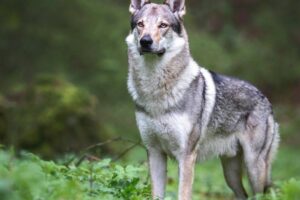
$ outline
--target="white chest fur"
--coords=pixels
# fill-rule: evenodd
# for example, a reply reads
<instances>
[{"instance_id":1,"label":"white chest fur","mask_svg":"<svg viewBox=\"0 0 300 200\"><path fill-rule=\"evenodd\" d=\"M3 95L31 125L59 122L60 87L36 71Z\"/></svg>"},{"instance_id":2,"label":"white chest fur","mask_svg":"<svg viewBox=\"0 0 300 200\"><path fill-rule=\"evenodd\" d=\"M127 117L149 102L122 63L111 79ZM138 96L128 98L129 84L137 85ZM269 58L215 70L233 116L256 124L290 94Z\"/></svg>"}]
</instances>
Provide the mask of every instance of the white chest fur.
<instances>
[{"instance_id":1,"label":"white chest fur","mask_svg":"<svg viewBox=\"0 0 300 200\"><path fill-rule=\"evenodd\" d=\"M151 117L141 112L136 112L136 116L137 122L140 132L142 139L147 148L159 148L170 155L178 159L183 152L186 147L188 138L192 128L192 123L187 114L183 113L171 113L155 117Z\"/></svg>"}]
</instances>

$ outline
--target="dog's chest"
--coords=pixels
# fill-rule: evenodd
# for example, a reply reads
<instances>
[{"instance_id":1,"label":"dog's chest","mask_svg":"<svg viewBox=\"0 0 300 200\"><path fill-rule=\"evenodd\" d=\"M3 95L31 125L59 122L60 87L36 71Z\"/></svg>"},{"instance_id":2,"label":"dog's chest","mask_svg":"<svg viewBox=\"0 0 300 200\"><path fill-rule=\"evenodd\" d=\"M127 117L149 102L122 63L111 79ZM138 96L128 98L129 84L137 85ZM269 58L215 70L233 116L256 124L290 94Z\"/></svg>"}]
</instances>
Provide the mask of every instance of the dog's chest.
<instances>
[{"instance_id":1,"label":"dog's chest","mask_svg":"<svg viewBox=\"0 0 300 200\"><path fill-rule=\"evenodd\" d=\"M192 123L189 117L186 113L170 113L162 115L156 117L152 117L142 112L137 112L136 114L137 122L140 132L142 139L147 148L159 148L171 156L175 157L175 158L179 156L186 147L188 138L192 128Z\"/></svg>"}]
</instances>

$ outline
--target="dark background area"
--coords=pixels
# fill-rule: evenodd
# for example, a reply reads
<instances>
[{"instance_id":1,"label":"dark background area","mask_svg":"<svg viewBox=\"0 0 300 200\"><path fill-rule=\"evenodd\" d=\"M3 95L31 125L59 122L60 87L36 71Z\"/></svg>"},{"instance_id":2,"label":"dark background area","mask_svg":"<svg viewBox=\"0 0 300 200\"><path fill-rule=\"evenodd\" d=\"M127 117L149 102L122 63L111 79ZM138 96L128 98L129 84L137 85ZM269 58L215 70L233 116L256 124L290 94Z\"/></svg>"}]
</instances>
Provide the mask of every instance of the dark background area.
<instances>
[{"instance_id":1,"label":"dark background area","mask_svg":"<svg viewBox=\"0 0 300 200\"><path fill-rule=\"evenodd\" d=\"M126 85L127 71L127 54L125 38L129 31L129 23L130 15L128 11L129 1L119 0L28 0L2 0L0 4L0 143L8 146L12 145L17 149L24 149L38 154L46 158L50 158L67 153L80 151L90 145L120 136L136 140L140 140L134 118L134 107L128 94ZM210 0L187 0L187 14L185 18L185 25L188 32L192 54L197 62L208 69L247 80L262 90L274 104L275 116L281 125L282 145L299 151L300 137L300 19L299 11L300 1L294 0L281 1L277 0L230 0L226 1ZM128 144L117 142L101 147L97 155L113 155L126 148Z\"/></svg>"}]
</instances>

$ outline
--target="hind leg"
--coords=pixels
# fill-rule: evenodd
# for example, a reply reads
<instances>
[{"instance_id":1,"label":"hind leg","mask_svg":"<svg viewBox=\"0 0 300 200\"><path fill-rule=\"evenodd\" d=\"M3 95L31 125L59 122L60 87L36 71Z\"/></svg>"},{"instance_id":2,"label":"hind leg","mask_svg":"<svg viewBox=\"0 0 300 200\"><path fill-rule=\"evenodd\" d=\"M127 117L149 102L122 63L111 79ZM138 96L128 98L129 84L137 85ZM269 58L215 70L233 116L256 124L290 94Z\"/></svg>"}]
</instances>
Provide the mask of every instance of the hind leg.
<instances>
[{"instance_id":1,"label":"hind leg","mask_svg":"<svg viewBox=\"0 0 300 200\"><path fill-rule=\"evenodd\" d=\"M235 195L236 199L240 200L244 200L247 199L247 194L243 186L242 181L242 160L241 155L237 155L234 157L227 157L223 156L221 157L221 161L223 169L225 179L229 187L231 188Z\"/></svg>"},{"instance_id":2,"label":"hind leg","mask_svg":"<svg viewBox=\"0 0 300 200\"><path fill-rule=\"evenodd\" d=\"M245 139L247 138L243 138L240 142L243 149L243 155L245 166L250 184L251 187L254 195L259 193L263 193L264 192L264 188L267 182L267 166L265 161L261 155L260 152L260 148L257 148L255 145L257 142L251 138ZM255 135L255 133L252 134Z\"/></svg>"},{"instance_id":3,"label":"hind leg","mask_svg":"<svg viewBox=\"0 0 300 200\"><path fill-rule=\"evenodd\" d=\"M254 195L259 193L263 193L265 189L265 188L268 184L267 180L269 179L267 177L268 173L267 169L268 170L266 162L263 159L255 157L255 156L251 158L247 155L245 158L245 161L246 169L251 187Z\"/></svg>"},{"instance_id":4,"label":"hind leg","mask_svg":"<svg viewBox=\"0 0 300 200\"><path fill-rule=\"evenodd\" d=\"M267 191L267 190L271 185L271 168L272 160L262 154L258 154L258 153L252 150L252 152L249 147L247 152L244 156L245 164L249 180L252 190L254 194L263 193Z\"/></svg>"},{"instance_id":5,"label":"hind leg","mask_svg":"<svg viewBox=\"0 0 300 200\"><path fill-rule=\"evenodd\" d=\"M247 130L240 139L240 142L243 149L244 156L244 160L249 180L252 190L254 194L261 193L265 192L266 188L271 184L271 179L270 175L272 160L273 155L276 150L278 142L278 135L277 126L274 121L272 116L268 116L267 123L256 124L255 128L251 127Z\"/></svg>"}]
</instances>

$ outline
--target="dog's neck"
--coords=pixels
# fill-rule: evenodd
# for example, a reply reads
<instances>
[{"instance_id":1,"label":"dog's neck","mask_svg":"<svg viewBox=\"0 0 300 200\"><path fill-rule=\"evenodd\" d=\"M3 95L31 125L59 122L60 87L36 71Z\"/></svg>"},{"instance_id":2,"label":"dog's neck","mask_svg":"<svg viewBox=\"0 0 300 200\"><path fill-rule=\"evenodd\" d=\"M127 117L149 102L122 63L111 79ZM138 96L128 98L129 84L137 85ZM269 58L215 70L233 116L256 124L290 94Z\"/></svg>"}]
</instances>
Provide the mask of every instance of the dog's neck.
<instances>
[{"instance_id":1,"label":"dog's neck","mask_svg":"<svg viewBox=\"0 0 300 200\"><path fill-rule=\"evenodd\" d=\"M134 40L133 35L130 35L126 38L128 45L129 68L128 87L130 92L135 102L139 105L144 107L149 112L161 112L177 104L181 99L183 94L191 82L198 73L199 68L191 58L187 38L183 37L176 40L173 45L169 48L163 56L151 55L140 55L135 45L131 45L130 40Z\"/></svg>"}]
</instances>

